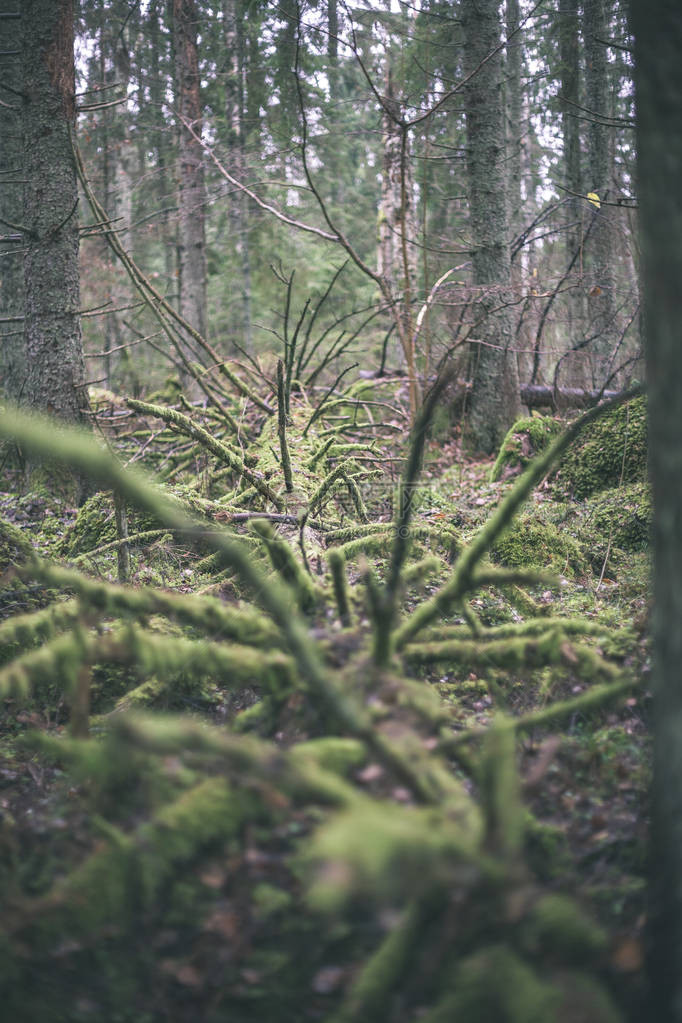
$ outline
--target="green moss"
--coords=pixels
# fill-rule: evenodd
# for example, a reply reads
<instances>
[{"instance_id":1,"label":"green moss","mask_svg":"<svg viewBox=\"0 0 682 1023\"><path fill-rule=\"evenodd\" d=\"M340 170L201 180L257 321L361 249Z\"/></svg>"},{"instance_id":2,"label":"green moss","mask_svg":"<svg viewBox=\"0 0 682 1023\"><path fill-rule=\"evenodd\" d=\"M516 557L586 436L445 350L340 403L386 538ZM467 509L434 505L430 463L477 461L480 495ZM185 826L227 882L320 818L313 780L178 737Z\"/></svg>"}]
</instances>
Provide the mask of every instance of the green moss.
<instances>
[{"instance_id":1,"label":"green moss","mask_svg":"<svg viewBox=\"0 0 682 1023\"><path fill-rule=\"evenodd\" d=\"M379 900L402 900L440 881L445 884L455 884L460 872L467 874L477 855L480 833L480 816L475 806L463 790L454 794L449 806L450 818L437 811L395 805L362 798L350 809L338 813L325 823L312 838L303 857L306 870L313 864L319 868L310 890L311 903L317 908L327 911L337 910L347 899L355 896Z\"/></svg>"},{"instance_id":2,"label":"green moss","mask_svg":"<svg viewBox=\"0 0 682 1023\"><path fill-rule=\"evenodd\" d=\"M524 835L524 849L526 861L535 875L545 882L560 877L569 867L571 858L565 831L561 827L548 823L539 821L528 809L525 814Z\"/></svg>"},{"instance_id":3,"label":"green moss","mask_svg":"<svg viewBox=\"0 0 682 1023\"><path fill-rule=\"evenodd\" d=\"M646 401L644 397L640 397L613 410L595 421L566 454L561 462L556 475L556 491L582 500L599 491L617 486L622 483L643 483L647 476L647 416Z\"/></svg>"},{"instance_id":4,"label":"green moss","mask_svg":"<svg viewBox=\"0 0 682 1023\"><path fill-rule=\"evenodd\" d=\"M533 908L522 928L522 943L529 954L556 959L563 965L588 965L607 948L607 937L604 931L585 916L574 900L564 895L550 894L540 899Z\"/></svg>"},{"instance_id":5,"label":"green moss","mask_svg":"<svg viewBox=\"0 0 682 1023\"><path fill-rule=\"evenodd\" d=\"M550 568L565 575L582 574L586 569L586 562L579 545L575 540L552 524L530 516L526 516L513 523L494 544L491 550L493 560L509 568Z\"/></svg>"},{"instance_id":6,"label":"green moss","mask_svg":"<svg viewBox=\"0 0 682 1023\"><path fill-rule=\"evenodd\" d=\"M553 977L554 987L561 999L557 1013L557 1023L576 1023L576 1021L589 1021L589 1023L622 1023L622 1017L605 988L589 975L581 972L563 972Z\"/></svg>"},{"instance_id":7,"label":"green moss","mask_svg":"<svg viewBox=\"0 0 682 1023\"><path fill-rule=\"evenodd\" d=\"M292 748L291 753L295 758L309 758L322 767L337 774L345 775L349 773L352 768L358 767L366 760L367 754L364 744L357 739L331 736L306 741L298 744Z\"/></svg>"},{"instance_id":8,"label":"green moss","mask_svg":"<svg viewBox=\"0 0 682 1023\"><path fill-rule=\"evenodd\" d=\"M543 450L557 434L561 432L561 424L551 417L531 416L517 420L509 430L501 446L496 460L491 471L490 478L492 482L518 475L537 453Z\"/></svg>"},{"instance_id":9,"label":"green moss","mask_svg":"<svg viewBox=\"0 0 682 1023\"><path fill-rule=\"evenodd\" d=\"M4 572L13 565L25 561L33 552L33 546L21 530L12 523L0 516L0 573Z\"/></svg>"},{"instance_id":10,"label":"green moss","mask_svg":"<svg viewBox=\"0 0 682 1023\"><path fill-rule=\"evenodd\" d=\"M57 546L57 553L62 556L71 557L97 548L102 545L117 540L113 498L110 492L98 492L88 499L80 509L75 522L69 529Z\"/></svg>"},{"instance_id":11,"label":"green moss","mask_svg":"<svg viewBox=\"0 0 682 1023\"><path fill-rule=\"evenodd\" d=\"M452 1023L457 1020L479 1023L556 1023L559 995L550 984L543 982L533 969L507 948L501 945L484 949L459 963L453 978L453 990L437 1008L423 1017L424 1023Z\"/></svg>"},{"instance_id":12,"label":"green moss","mask_svg":"<svg viewBox=\"0 0 682 1023\"><path fill-rule=\"evenodd\" d=\"M650 488L647 483L641 482L604 491L589 499L586 504L586 515L583 526L583 533L587 539L592 536L597 545L601 541L629 552L645 550L649 543L653 512Z\"/></svg>"},{"instance_id":13,"label":"green moss","mask_svg":"<svg viewBox=\"0 0 682 1023\"><path fill-rule=\"evenodd\" d=\"M293 895L281 888L262 882L255 886L252 893L254 912L258 919L267 919L292 907Z\"/></svg>"}]
</instances>

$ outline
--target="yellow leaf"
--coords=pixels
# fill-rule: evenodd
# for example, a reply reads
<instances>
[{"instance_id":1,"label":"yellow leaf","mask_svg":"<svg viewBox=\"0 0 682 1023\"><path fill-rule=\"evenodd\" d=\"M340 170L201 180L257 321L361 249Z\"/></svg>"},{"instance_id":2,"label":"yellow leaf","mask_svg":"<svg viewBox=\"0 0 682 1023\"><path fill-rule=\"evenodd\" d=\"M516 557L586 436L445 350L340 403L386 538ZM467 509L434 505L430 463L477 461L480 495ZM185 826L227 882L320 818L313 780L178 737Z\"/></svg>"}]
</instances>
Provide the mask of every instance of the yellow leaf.
<instances>
[{"instance_id":1,"label":"yellow leaf","mask_svg":"<svg viewBox=\"0 0 682 1023\"><path fill-rule=\"evenodd\" d=\"M589 192L586 197L591 204L597 209L600 209L600 205L601 205L599 197L597 193L593 192Z\"/></svg>"}]
</instances>

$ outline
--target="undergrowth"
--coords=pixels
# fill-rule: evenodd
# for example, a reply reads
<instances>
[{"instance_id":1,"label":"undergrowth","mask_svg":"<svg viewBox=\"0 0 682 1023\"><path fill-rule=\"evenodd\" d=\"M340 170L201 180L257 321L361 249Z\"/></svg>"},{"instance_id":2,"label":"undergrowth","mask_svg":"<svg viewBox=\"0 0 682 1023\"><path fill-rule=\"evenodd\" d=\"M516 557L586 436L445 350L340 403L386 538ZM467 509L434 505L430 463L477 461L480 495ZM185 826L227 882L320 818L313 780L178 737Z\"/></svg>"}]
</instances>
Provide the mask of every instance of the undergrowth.
<instances>
[{"instance_id":1,"label":"undergrowth","mask_svg":"<svg viewBox=\"0 0 682 1023\"><path fill-rule=\"evenodd\" d=\"M374 402L349 387L312 405L296 381L291 351L266 402L221 412L130 401L111 453L96 441L9 409L0 414L0 436L96 481L100 490L61 531L35 542L41 525L17 515L14 498L1 501L0 691L5 707L2 740L0 983L8 1018L19 1021L65 1020L344 1021L608 1021L626 1018L642 992L637 919L643 870L640 837L608 818L609 799L634 809L647 780L637 722L646 655L641 641L646 567L619 588L585 543L586 521L600 524L603 556L617 568L619 544L646 547L644 536L610 517L608 500L569 511L538 499L520 520L517 515L585 429L617 413L595 408L555 437L512 483L481 484L451 517L426 439L446 378L437 381L412 431L399 480L388 471L397 448ZM139 450L164 485L121 465ZM594 859L590 890L575 897L576 879ZM579 810L567 829L565 819L572 791ZM114 491L127 514L115 514Z\"/></svg>"}]
</instances>

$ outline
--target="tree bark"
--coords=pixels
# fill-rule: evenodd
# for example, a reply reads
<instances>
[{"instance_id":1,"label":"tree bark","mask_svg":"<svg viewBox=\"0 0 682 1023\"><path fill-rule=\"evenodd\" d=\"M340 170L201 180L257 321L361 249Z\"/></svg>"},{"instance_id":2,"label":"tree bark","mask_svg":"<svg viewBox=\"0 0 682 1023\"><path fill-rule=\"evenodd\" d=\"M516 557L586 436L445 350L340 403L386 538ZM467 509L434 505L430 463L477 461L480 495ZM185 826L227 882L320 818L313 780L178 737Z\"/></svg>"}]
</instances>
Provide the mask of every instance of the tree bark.
<instances>
[{"instance_id":1,"label":"tree bark","mask_svg":"<svg viewBox=\"0 0 682 1023\"><path fill-rule=\"evenodd\" d=\"M23 261L22 236L19 229L22 219L22 193L21 108L19 96L3 92L3 102L0 106L0 179L2 183L0 190L0 317L7 320L0 328L0 393L10 400L20 401L24 393L26 381L26 370L22 323L23 309ZM8 17L0 20L0 49L11 52L20 48L21 19ZM3 64L4 79L17 93L21 92L20 62L5 57ZM16 0L1 0L0 10L4 14L18 13L19 6Z\"/></svg>"},{"instance_id":2,"label":"tree bark","mask_svg":"<svg viewBox=\"0 0 682 1023\"><path fill-rule=\"evenodd\" d=\"M206 294L205 205L203 150L201 145L188 130L188 124L198 137L202 133L202 118L197 43L197 16L195 0L173 0L173 26L175 50L176 100L181 120L179 148L179 219L180 313L202 336L206 336ZM192 358L189 346L186 354Z\"/></svg>"},{"instance_id":3,"label":"tree bark","mask_svg":"<svg viewBox=\"0 0 682 1023\"><path fill-rule=\"evenodd\" d=\"M223 0L224 37L227 54L226 99L226 117L230 150L235 175L240 182L246 179L245 138L244 36L243 29L243 13L240 9L240 0ZM238 189L232 198L231 210L234 226L235 244L241 272L241 295L242 317L240 344L248 351L252 349L251 265L249 235L249 210L244 193Z\"/></svg>"},{"instance_id":4,"label":"tree bark","mask_svg":"<svg viewBox=\"0 0 682 1023\"><path fill-rule=\"evenodd\" d=\"M583 30L586 68L585 75L586 101L589 112L588 149L588 190L597 194L601 200L609 197L610 177L609 129L603 122L609 114L609 93L608 70L604 40L607 34L603 0L584 0ZM596 336L592 349L592 379L595 386L601 382L609 358L617 338L615 292L616 288L612 236L612 208L603 205L596 215L596 219L587 248L587 274L589 333Z\"/></svg>"},{"instance_id":5,"label":"tree bark","mask_svg":"<svg viewBox=\"0 0 682 1023\"><path fill-rule=\"evenodd\" d=\"M575 268L568 281L575 285L567 294L565 299L567 315L566 333L569 338L582 335L585 325L585 299L581 281L583 262L581 255L576 259L576 253L583 243L584 203L578 196L584 194L582 174L582 159L580 133L580 61L578 0L559 0L560 107L563 144L563 164L564 182L568 192L565 209L565 259L567 268L575 259ZM582 351L568 356L567 376L571 384L582 387L592 386L593 380L588 353Z\"/></svg>"},{"instance_id":6,"label":"tree bark","mask_svg":"<svg viewBox=\"0 0 682 1023\"><path fill-rule=\"evenodd\" d=\"M394 304L393 315L406 362L409 380L411 415L415 415L420 399L417 383L411 312L411 307L417 275L417 262L414 241L416 237L414 206L414 187L411 167L409 134L401 124L402 104L394 83L391 52L387 45L385 77L384 101L387 108L382 115L382 150L383 154L381 196L378 221L378 242L377 269Z\"/></svg>"},{"instance_id":7,"label":"tree bark","mask_svg":"<svg viewBox=\"0 0 682 1023\"><path fill-rule=\"evenodd\" d=\"M32 406L71 422L81 422L87 404L80 322L78 199L76 172L69 133L75 125L75 90L73 36L73 0L24 0L22 11L22 55L24 74L22 113L25 187L23 213L25 236L24 280L25 300L24 339L27 363L25 401Z\"/></svg>"},{"instance_id":8,"label":"tree bark","mask_svg":"<svg viewBox=\"0 0 682 1023\"><path fill-rule=\"evenodd\" d=\"M512 349L512 322L508 306L510 279L510 252L507 227L505 141L500 15L498 0L463 0L461 7L464 38L465 74L474 74L465 90L467 156L473 272L473 283L479 293L475 308L475 342L472 346L473 382L467 431L469 447L489 454L497 449L510 425L520 415L519 384L515 353Z\"/></svg>"},{"instance_id":9,"label":"tree bark","mask_svg":"<svg viewBox=\"0 0 682 1023\"><path fill-rule=\"evenodd\" d=\"M680 281L682 277L682 189L680 177L682 162L682 24L678 0L663 0L653 5L643 0L633 0L631 11L635 41L637 116L638 182L647 331L646 352L649 403L649 462L654 502L653 541L654 552L653 691L654 760L650 848L650 960L651 1004L646 1017L664 1023L682 1022L682 688L680 672L682 661L682 406L682 348L680 344Z\"/></svg>"}]
</instances>

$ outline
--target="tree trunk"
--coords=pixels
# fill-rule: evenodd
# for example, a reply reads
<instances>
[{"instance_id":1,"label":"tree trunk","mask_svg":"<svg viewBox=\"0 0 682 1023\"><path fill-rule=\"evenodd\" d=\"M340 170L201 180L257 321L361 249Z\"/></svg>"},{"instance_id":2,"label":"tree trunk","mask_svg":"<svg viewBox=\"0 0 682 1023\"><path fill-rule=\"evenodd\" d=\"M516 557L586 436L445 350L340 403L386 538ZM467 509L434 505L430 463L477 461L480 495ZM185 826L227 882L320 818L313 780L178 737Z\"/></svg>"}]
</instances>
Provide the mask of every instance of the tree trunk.
<instances>
[{"instance_id":1,"label":"tree trunk","mask_svg":"<svg viewBox=\"0 0 682 1023\"><path fill-rule=\"evenodd\" d=\"M605 21L604 0L584 0L583 28L586 69L586 101L589 112L588 149L588 190L597 194L601 200L609 197L610 177L609 129L602 121L609 116L609 94L608 71L604 41L607 34ZM587 271L586 278L588 298L589 334L596 335L592 348L592 379L595 386L602 382L617 336L617 327L615 321L615 280L610 207L603 206L597 212L587 249Z\"/></svg>"},{"instance_id":2,"label":"tree trunk","mask_svg":"<svg viewBox=\"0 0 682 1023\"><path fill-rule=\"evenodd\" d=\"M387 109L382 116L382 142L383 158L381 196L378 223L378 244L377 269L385 284L385 294L390 295L394 304L392 311L406 362L409 380L411 413L414 418L419 401L412 331L411 306L417 274L417 261L414 243L416 236L414 209L414 189L411 169L409 135L400 123L401 101L396 92L391 62L392 58L389 50L386 54L385 86L384 99Z\"/></svg>"},{"instance_id":3,"label":"tree trunk","mask_svg":"<svg viewBox=\"0 0 682 1023\"><path fill-rule=\"evenodd\" d=\"M73 19L73 0L25 0L22 7L24 90L23 108L24 194L23 223L26 233L24 267L25 305L24 337L27 363L26 402L36 409L49 412L71 422L81 422L87 405L80 322L78 201L76 171L69 134L75 123Z\"/></svg>"},{"instance_id":4,"label":"tree trunk","mask_svg":"<svg viewBox=\"0 0 682 1023\"><path fill-rule=\"evenodd\" d=\"M506 57L507 163L508 171L509 221L508 225L510 241L512 245L522 232L524 219L524 201L522 185L524 146L523 102L522 77L524 62L519 0L506 0L506 30L507 38ZM511 292L515 303L512 313L512 329L517 349L525 350L529 349L529 338L522 300L524 289L524 259L526 254L523 249L511 263ZM517 353L517 372L522 375L526 357Z\"/></svg>"},{"instance_id":5,"label":"tree trunk","mask_svg":"<svg viewBox=\"0 0 682 1023\"><path fill-rule=\"evenodd\" d=\"M245 140L244 36L243 31L243 12L238 9L239 0L224 0L223 7L225 48L227 52L226 98L226 117L230 149L235 176L242 182L246 177ZM240 189L233 194L231 210L234 224L235 243L241 271L241 290L242 324L240 343L249 352L252 346L251 267L249 237L249 210L245 195Z\"/></svg>"},{"instance_id":6,"label":"tree trunk","mask_svg":"<svg viewBox=\"0 0 682 1023\"><path fill-rule=\"evenodd\" d=\"M162 48L165 44L161 29L159 7L163 7L163 0L152 0L148 12L148 27L150 46L149 91L151 102L150 116L154 133L154 146L157 169L156 182L157 201L161 210L161 232L165 264L165 296L179 312L179 268L177 262L178 245L176 219L170 215L175 199L171 180L173 163L172 146L172 130L168 127L164 104L169 81L168 67L162 58Z\"/></svg>"},{"instance_id":7,"label":"tree trunk","mask_svg":"<svg viewBox=\"0 0 682 1023\"><path fill-rule=\"evenodd\" d=\"M3 63L4 79L15 91L15 96L4 91L0 108L0 182L0 317L5 320L0 331L0 388L5 397L16 402L24 397L26 381L26 370L22 323L23 309L23 293L22 236L19 229L22 219L22 203L21 102L18 96L22 88L19 61L6 57ZM4 18L0 21L0 50L11 52L20 49L20 17ZM19 13L19 6L16 0L1 0L0 9L3 14Z\"/></svg>"},{"instance_id":8,"label":"tree trunk","mask_svg":"<svg viewBox=\"0 0 682 1023\"><path fill-rule=\"evenodd\" d=\"M475 308L475 342L472 346L473 382L467 431L469 444L474 450L490 453L497 449L510 425L520 413L519 385L515 354L512 349L512 323L508 306L510 279L510 255L507 223L504 109L502 83L501 26L498 0L463 0L461 8L464 38L465 74L475 72L466 87L465 100L470 222L473 263L473 283L479 295Z\"/></svg>"},{"instance_id":9,"label":"tree trunk","mask_svg":"<svg viewBox=\"0 0 682 1023\"><path fill-rule=\"evenodd\" d=\"M678 0L662 0L654 6L644 0L632 0L632 25L635 35L639 198L647 330L646 351L649 403L649 460L654 502L653 543L654 547L653 696L654 761L650 850L650 959L651 1005L646 1017L664 1023L682 1022L682 686L680 676L682 655L682 349L680 345L680 281L682 277L682 189L680 177L682 162L682 24Z\"/></svg>"},{"instance_id":10,"label":"tree trunk","mask_svg":"<svg viewBox=\"0 0 682 1023\"><path fill-rule=\"evenodd\" d=\"M580 100L579 21L577 0L559 0L560 103L563 143L563 169L565 186L568 190L565 209L565 259L567 268L575 260L575 268L568 280L572 287L567 293L565 301L567 313L566 338L582 337L585 324L585 305L582 278L583 259L580 255L576 258L576 253L583 243L584 203L578 196L584 194L581 165L580 120ZM588 354L583 350L567 356L566 375L570 384L581 387L592 386L593 380Z\"/></svg>"},{"instance_id":11,"label":"tree trunk","mask_svg":"<svg viewBox=\"0 0 682 1023\"><path fill-rule=\"evenodd\" d=\"M192 135L188 127L199 137L202 130L202 120L197 45L197 17L195 0L173 0L173 27L175 48L176 100L181 120L179 148L179 251L180 273L180 313L202 336L206 336L206 267L204 206L205 202L203 151L201 144ZM189 345L185 354L192 359Z\"/></svg>"},{"instance_id":12,"label":"tree trunk","mask_svg":"<svg viewBox=\"0 0 682 1023\"><path fill-rule=\"evenodd\" d=\"M521 231L523 216L522 192L521 188L523 128L522 123L522 84L523 54L519 0L506 0L506 31L508 40L506 50L507 147L508 157L508 188L510 203L509 229L511 240L515 239Z\"/></svg>"}]
</instances>

